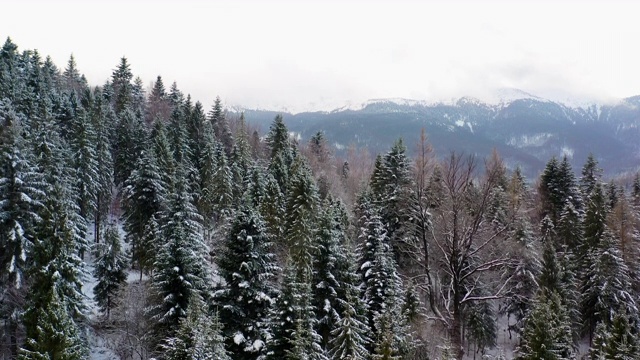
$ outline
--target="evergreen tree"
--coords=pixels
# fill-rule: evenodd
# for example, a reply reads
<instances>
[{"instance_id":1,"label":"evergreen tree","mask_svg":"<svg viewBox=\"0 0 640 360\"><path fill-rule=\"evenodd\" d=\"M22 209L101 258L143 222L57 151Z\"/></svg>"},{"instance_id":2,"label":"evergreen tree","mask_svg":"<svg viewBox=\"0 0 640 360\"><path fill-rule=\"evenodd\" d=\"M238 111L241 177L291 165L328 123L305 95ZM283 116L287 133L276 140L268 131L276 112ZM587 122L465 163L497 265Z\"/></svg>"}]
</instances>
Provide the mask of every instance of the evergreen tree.
<instances>
[{"instance_id":1,"label":"evergreen tree","mask_svg":"<svg viewBox=\"0 0 640 360\"><path fill-rule=\"evenodd\" d=\"M637 315L637 308L634 297L631 292L632 288L628 269L620 253L617 241L608 230L600 240L598 246L587 254L585 263L590 264L585 270L582 280L581 299L584 331L592 336L598 322L603 322L607 325L612 324L614 309L620 309L636 319Z\"/></svg>"},{"instance_id":2,"label":"evergreen tree","mask_svg":"<svg viewBox=\"0 0 640 360\"><path fill-rule=\"evenodd\" d=\"M572 334L569 317L567 312L560 298L556 293L553 292L548 294L540 293L534 304L532 309L526 320L520 344L517 349L515 359L522 360L539 360L572 359L574 358Z\"/></svg>"},{"instance_id":3,"label":"evergreen tree","mask_svg":"<svg viewBox=\"0 0 640 360\"><path fill-rule=\"evenodd\" d=\"M125 240L131 244L132 261L137 265L142 276L142 271L149 271L152 267L157 245L148 232L150 222L166 207L166 191L158 168L152 152L143 151L130 176L125 183L123 206L124 229L126 233ZM150 243L143 243L144 240L151 241Z\"/></svg>"},{"instance_id":4,"label":"evergreen tree","mask_svg":"<svg viewBox=\"0 0 640 360\"><path fill-rule=\"evenodd\" d=\"M216 313L213 317L208 316L204 303L198 296L194 296L193 303L188 309L186 317L180 321L179 327L176 333L175 337L169 338L163 346L165 351L164 358L168 360L231 360L230 355L224 347L224 339L222 335L222 326Z\"/></svg>"},{"instance_id":5,"label":"evergreen tree","mask_svg":"<svg viewBox=\"0 0 640 360\"><path fill-rule=\"evenodd\" d=\"M293 154L289 140L289 133L281 115L277 115L272 124L266 138L266 142L270 150L270 159L269 170L279 184L282 193L286 194L289 178L288 172L293 162Z\"/></svg>"},{"instance_id":6,"label":"evergreen tree","mask_svg":"<svg viewBox=\"0 0 640 360\"><path fill-rule=\"evenodd\" d=\"M27 306L27 310L24 316L26 328L26 340L24 345L20 350L18 360L44 360L48 359L75 360L85 359L87 355L85 346L80 336L80 330L68 314L63 300L54 286L45 290L31 288L37 292L44 292L36 299L29 297L31 300Z\"/></svg>"},{"instance_id":7,"label":"evergreen tree","mask_svg":"<svg viewBox=\"0 0 640 360\"><path fill-rule=\"evenodd\" d=\"M42 205L40 200L44 195L42 187L42 178L39 171L35 165L33 156L22 134L21 119L9 103L0 102L0 138L0 246L3 250L0 256L0 281L3 291L13 288L19 289L22 285L24 273L27 267L27 258L30 252L30 248L35 236L35 226L40 219L38 213Z\"/></svg>"},{"instance_id":8,"label":"evergreen tree","mask_svg":"<svg viewBox=\"0 0 640 360\"><path fill-rule=\"evenodd\" d=\"M97 177L95 180L95 213L93 216L95 241L99 244L102 225L106 222L111 205L112 197L113 178L114 166L111 151L110 137L111 129L109 123L114 116L112 111L106 103L102 100L100 91L96 90L93 98L93 102L91 110L91 115L96 137L95 150L95 154L97 162Z\"/></svg>"},{"instance_id":9,"label":"evergreen tree","mask_svg":"<svg viewBox=\"0 0 640 360\"><path fill-rule=\"evenodd\" d=\"M12 357L18 356L19 322L15 315L20 313L23 305L25 274L32 259L32 245L37 236L35 227L40 220L39 213L42 207L41 199L44 195L41 173L35 165L35 160L23 135L22 120L9 102L0 100L0 250L0 318L4 323L3 342L7 344ZM9 39L0 54L6 56L7 46L11 44Z\"/></svg>"},{"instance_id":10,"label":"evergreen tree","mask_svg":"<svg viewBox=\"0 0 640 360\"><path fill-rule=\"evenodd\" d=\"M329 344L329 354L331 359L344 359L361 360L368 359L370 354L368 350L371 346L370 330L366 314L367 310L366 304L360 297L358 284L359 280L359 276L356 272L356 264L355 259L352 253L348 252L345 257L350 260L348 272L349 276L343 284L344 288L344 296L337 299L338 303L338 308L341 309L339 321L331 332L331 338Z\"/></svg>"},{"instance_id":11,"label":"evergreen tree","mask_svg":"<svg viewBox=\"0 0 640 360\"><path fill-rule=\"evenodd\" d=\"M317 238L317 247L313 261L313 305L315 309L317 324L317 331L322 338L322 346L326 348L331 334L339 322L341 310L339 300L345 296L345 281L348 281L348 261L344 252L345 238L344 220L342 219L343 211L340 203L333 203L331 199L326 199L324 205L324 209L319 220L319 230Z\"/></svg>"},{"instance_id":12,"label":"evergreen tree","mask_svg":"<svg viewBox=\"0 0 640 360\"><path fill-rule=\"evenodd\" d=\"M588 197L591 193L594 188L599 181L602 173L602 169L598 168L598 163L593 154L590 153L585 164L584 165L582 171L582 175L580 179L580 188L584 197Z\"/></svg>"},{"instance_id":13,"label":"evergreen tree","mask_svg":"<svg viewBox=\"0 0 640 360\"><path fill-rule=\"evenodd\" d=\"M95 262L93 274L98 281L93 290L94 298L107 318L109 320L111 310L114 306L119 291L127 278L126 268L127 264L126 258L122 252L120 238L116 225L112 224L105 229L104 240L104 244L95 244Z\"/></svg>"},{"instance_id":14,"label":"evergreen tree","mask_svg":"<svg viewBox=\"0 0 640 360\"><path fill-rule=\"evenodd\" d=\"M636 324L632 324L625 311L616 312L610 325L606 325L603 321L596 326L593 346L591 350L591 359L614 359L627 360L638 359L640 356L640 349L638 345Z\"/></svg>"},{"instance_id":15,"label":"evergreen tree","mask_svg":"<svg viewBox=\"0 0 640 360\"><path fill-rule=\"evenodd\" d=\"M165 186L168 193L173 187L173 180L176 168L176 164L174 160L171 147L168 140L165 127L162 122L156 122L151 135L152 137L152 148L154 156L156 159L158 169L161 170L160 175L162 182Z\"/></svg>"},{"instance_id":16,"label":"evergreen tree","mask_svg":"<svg viewBox=\"0 0 640 360\"><path fill-rule=\"evenodd\" d=\"M266 359L326 359L326 355L320 345L320 336L314 331L314 316L311 301L312 294L309 273L303 269L296 269L297 266L289 266L285 271L285 276L283 280L283 288L280 295L277 299L271 315L270 337L267 342L267 348Z\"/></svg>"},{"instance_id":17,"label":"evergreen tree","mask_svg":"<svg viewBox=\"0 0 640 360\"><path fill-rule=\"evenodd\" d=\"M554 156L547 164L540 180L539 192L541 197L542 217L549 215L552 221L556 224L567 201L571 202L574 207L580 211L582 208L581 198L576 184L574 175L569 162L565 156L561 163Z\"/></svg>"},{"instance_id":18,"label":"evergreen tree","mask_svg":"<svg viewBox=\"0 0 640 360\"><path fill-rule=\"evenodd\" d=\"M530 310L531 302L534 297L538 284L536 280L541 269L541 265L535 250L536 241L529 223L525 218L519 218L516 222L512 236L516 241L519 247L514 258L515 266L510 268L503 274L503 278L508 277L512 285L507 291L503 307L500 311L509 317L513 316L515 319L515 324L509 326L508 331L514 330L519 333L522 331L525 317Z\"/></svg>"},{"instance_id":19,"label":"evergreen tree","mask_svg":"<svg viewBox=\"0 0 640 360\"><path fill-rule=\"evenodd\" d=\"M204 296L210 283L209 269L205 257L209 250L203 240L201 230L201 218L191 202L183 176L177 176L174 192L169 196L168 209L162 214L161 239L161 245L156 256L152 281L153 287L160 301L149 309L153 317L160 325L157 329L161 335L173 335L178 327L180 319L185 317L190 303L190 299L194 296ZM178 170L179 175L185 173Z\"/></svg>"},{"instance_id":20,"label":"evergreen tree","mask_svg":"<svg viewBox=\"0 0 640 360\"><path fill-rule=\"evenodd\" d=\"M319 200L317 190L309 169L300 159L295 165L295 168L291 178L287 199L285 215L285 242L288 246L292 259L298 268L311 274L313 255L316 250L315 239L316 232Z\"/></svg>"},{"instance_id":21,"label":"evergreen tree","mask_svg":"<svg viewBox=\"0 0 640 360\"><path fill-rule=\"evenodd\" d=\"M133 87L131 83L133 77L128 60L124 57L122 57L117 67L113 72L111 86L113 90L114 109L119 116L120 114L133 105Z\"/></svg>"},{"instance_id":22,"label":"evergreen tree","mask_svg":"<svg viewBox=\"0 0 640 360\"><path fill-rule=\"evenodd\" d=\"M123 184L129 177L134 169L140 153L144 150L147 136L143 124L142 119L136 116L130 109L121 112L116 130L116 137L114 145L114 180L117 186Z\"/></svg>"},{"instance_id":23,"label":"evergreen tree","mask_svg":"<svg viewBox=\"0 0 640 360\"><path fill-rule=\"evenodd\" d=\"M382 159L377 159L371 181L371 186L374 203L380 208L382 220L386 227L396 261L400 261L404 257L403 253L408 250L407 237L409 214L407 210L412 193L411 164L406 154L406 148L400 138Z\"/></svg>"},{"instance_id":24,"label":"evergreen tree","mask_svg":"<svg viewBox=\"0 0 640 360\"><path fill-rule=\"evenodd\" d=\"M209 114L209 119L212 125L215 132L216 137L222 145L225 152L226 156L230 156L234 143L232 134L230 130L226 115L222 107L221 99L218 97L216 97L213 107Z\"/></svg>"},{"instance_id":25,"label":"evergreen tree","mask_svg":"<svg viewBox=\"0 0 640 360\"><path fill-rule=\"evenodd\" d=\"M74 122L71 137L71 149L74 162L73 166L76 172L77 183L75 184L78 194L78 203L80 214L87 221L93 217L97 207L98 165L98 160L95 146L97 142L95 130L87 112L83 108L78 113L78 115Z\"/></svg>"},{"instance_id":26,"label":"evergreen tree","mask_svg":"<svg viewBox=\"0 0 640 360\"><path fill-rule=\"evenodd\" d=\"M239 359L255 359L262 350L265 342L264 332L266 331L265 321L270 307L276 294L272 283L278 269L264 225L263 221L260 216L252 207L245 205L238 212L224 243L221 251L216 258L220 275L224 282L214 295L215 301L220 307L220 314L221 320L225 325L225 332L227 340L227 348Z\"/></svg>"}]
</instances>

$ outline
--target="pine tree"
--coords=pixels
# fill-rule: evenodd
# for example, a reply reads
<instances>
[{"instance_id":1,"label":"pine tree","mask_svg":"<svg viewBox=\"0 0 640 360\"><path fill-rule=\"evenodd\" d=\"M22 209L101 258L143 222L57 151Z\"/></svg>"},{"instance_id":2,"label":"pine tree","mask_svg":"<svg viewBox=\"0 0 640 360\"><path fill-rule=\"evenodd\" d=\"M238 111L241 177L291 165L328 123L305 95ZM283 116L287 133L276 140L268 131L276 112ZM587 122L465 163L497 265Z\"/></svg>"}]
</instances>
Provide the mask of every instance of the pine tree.
<instances>
[{"instance_id":1,"label":"pine tree","mask_svg":"<svg viewBox=\"0 0 640 360\"><path fill-rule=\"evenodd\" d=\"M264 225L263 221L260 216L252 207L245 205L238 212L223 245L220 253L216 257L219 273L224 282L214 295L214 299L219 306L221 320L225 325L225 333L227 337L227 347L239 359L255 359L262 350L265 342L264 333L266 329L265 319L276 294L274 290L273 281L278 269Z\"/></svg>"},{"instance_id":2,"label":"pine tree","mask_svg":"<svg viewBox=\"0 0 640 360\"><path fill-rule=\"evenodd\" d=\"M152 148L154 156L156 159L158 169L161 170L160 177L168 193L173 187L173 181L176 169L176 164L174 160L171 147L168 140L165 127L162 122L156 122L151 135L152 141Z\"/></svg>"},{"instance_id":3,"label":"pine tree","mask_svg":"<svg viewBox=\"0 0 640 360\"><path fill-rule=\"evenodd\" d=\"M41 172L36 167L32 152L23 136L22 125L23 120L15 111L9 102L0 100L0 250L0 300L0 319L5 322L6 329L3 333L3 341L7 344L12 356L17 356L19 333L19 323L15 315L21 312L23 303L20 299L24 297L25 287L25 275L32 258L31 247L36 238L36 226L40 220L39 213L42 207L41 200L44 196ZM6 56L7 47L12 44L8 39L0 54Z\"/></svg>"},{"instance_id":4,"label":"pine tree","mask_svg":"<svg viewBox=\"0 0 640 360\"><path fill-rule=\"evenodd\" d=\"M561 163L554 157L548 162L540 180L539 192L541 197L542 217L549 215L552 221L556 224L567 201L571 202L574 208L580 211L582 208L582 200L576 184L575 178L569 162L565 155Z\"/></svg>"},{"instance_id":5,"label":"pine tree","mask_svg":"<svg viewBox=\"0 0 640 360\"><path fill-rule=\"evenodd\" d=\"M270 150L270 159L269 170L279 184L282 193L286 194L289 178L289 169L293 162L293 153L292 153L288 130L281 115L277 115L272 124L266 138L266 142Z\"/></svg>"},{"instance_id":6,"label":"pine tree","mask_svg":"<svg viewBox=\"0 0 640 360\"><path fill-rule=\"evenodd\" d=\"M222 219L231 213L233 201L233 193L232 174L228 163L228 159L222 147L218 145L215 150L215 171L212 180L212 197L214 200L214 207L216 211L218 219Z\"/></svg>"},{"instance_id":7,"label":"pine tree","mask_svg":"<svg viewBox=\"0 0 640 360\"><path fill-rule=\"evenodd\" d=\"M284 243L283 239L284 235L285 221L285 198L275 178L268 171L266 174L264 195L260 205L260 212L263 216L265 221L268 233L277 248L278 252L284 251Z\"/></svg>"},{"instance_id":8,"label":"pine tree","mask_svg":"<svg viewBox=\"0 0 640 360\"><path fill-rule=\"evenodd\" d=\"M530 310L531 302L534 297L538 284L536 280L541 269L541 265L535 247L537 242L530 225L527 219L519 218L516 222L512 236L519 247L514 258L516 264L503 273L503 278L508 276L512 285L507 291L503 307L500 311L509 317L513 316L515 319L515 324L509 326L508 331L514 330L519 334L522 330L525 317Z\"/></svg>"},{"instance_id":9,"label":"pine tree","mask_svg":"<svg viewBox=\"0 0 640 360\"><path fill-rule=\"evenodd\" d=\"M114 306L117 295L127 278L126 268L127 264L126 258L122 252L120 236L116 227L114 224L110 224L105 230L104 239L104 244L95 244L95 262L93 274L98 281L93 290L94 298L98 304L108 320L110 316L110 311Z\"/></svg>"}]
</instances>

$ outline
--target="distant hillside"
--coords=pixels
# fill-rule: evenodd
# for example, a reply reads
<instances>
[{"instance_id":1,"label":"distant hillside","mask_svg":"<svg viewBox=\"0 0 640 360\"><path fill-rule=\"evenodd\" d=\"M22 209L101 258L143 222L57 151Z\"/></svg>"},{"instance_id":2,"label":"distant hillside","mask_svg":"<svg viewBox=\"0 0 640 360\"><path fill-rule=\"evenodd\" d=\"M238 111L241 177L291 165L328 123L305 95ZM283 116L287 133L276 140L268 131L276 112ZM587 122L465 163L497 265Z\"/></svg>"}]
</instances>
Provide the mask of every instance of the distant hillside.
<instances>
[{"instance_id":1,"label":"distant hillside","mask_svg":"<svg viewBox=\"0 0 640 360\"><path fill-rule=\"evenodd\" d=\"M410 150L419 137L420 129L424 127L438 155L443 156L451 151L473 153L483 157L489 155L495 147L511 168L519 165L529 177L537 175L551 157L567 155L577 171L581 166L590 152L596 155L606 174L611 175L637 170L640 163L640 96L625 99L613 105L594 105L578 107L573 107L521 93L517 96L502 100L496 104L490 104L471 98L463 98L448 104L442 103L430 104L423 102L399 99L389 100L372 100L359 107L343 108L328 112L308 112L296 114L283 114L289 130L299 133L304 141L317 132L324 131L328 139L336 148L338 152L352 144L361 147L368 147L374 152L385 152L398 137L402 137ZM265 130L278 112L254 110L244 110L247 121L258 124Z\"/></svg>"}]
</instances>

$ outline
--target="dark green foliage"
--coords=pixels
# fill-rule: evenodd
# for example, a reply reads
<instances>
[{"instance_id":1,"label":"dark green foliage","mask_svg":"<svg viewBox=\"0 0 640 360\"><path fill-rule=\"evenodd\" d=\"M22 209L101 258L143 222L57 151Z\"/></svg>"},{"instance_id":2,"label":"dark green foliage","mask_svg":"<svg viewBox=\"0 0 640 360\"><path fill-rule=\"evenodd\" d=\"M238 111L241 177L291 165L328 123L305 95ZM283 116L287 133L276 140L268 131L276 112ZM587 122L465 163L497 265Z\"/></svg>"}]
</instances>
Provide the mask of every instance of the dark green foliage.
<instances>
[{"instance_id":1,"label":"dark green foliage","mask_svg":"<svg viewBox=\"0 0 640 360\"><path fill-rule=\"evenodd\" d=\"M582 175L580 179L580 188L584 197L588 197L596 185L600 180L602 173L602 169L598 168L598 163L593 154L589 154L586 162L583 167L582 171Z\"/></svg>"},{"instance_id":2,"label":"dark green foliage","mask_svg":"<svg viewBox=\"0 0 640 360\"><path fill-rule=\"evenodd\" d=\"M582 207L581 197L576 184L575 176L567 158L565 156L561 163L554 157L548 162L540 180L539 192L541 197L542 217L549 215L552 221L556 224L564 207L567 202L571 202L574 208L580 211Z\"/></svg>"},{"instance_id":3,"label":"dark green foliage","mask_svg":"<svg viewBox=\"0 0 640 360\"><path fill-rule=\"evenodd\" d=\"M136 162L141 153L146 148L146 140L147 136L145 130L142 119L133 113L133 111L126 109L119 114L119 118L116 130L116 136L114 144L114 180L117 185L122 185L129 177L136 166Z\"/></svg>"},{"instance_id":4,"label":"dark green foliage","mask_svg":"<svg viewBox=\"0 0 640 360\"><path fill-rule=\"evenodd\" d=\"M394 144L388 153L381 158L377 157L370 185L374 204L380 208L381 219L387 230L387 236L389 237L396 261L401 265L405 264L405 252L409 250L407 242L407 235L410 217L408 209L413 189L413 181L411 175L411 164L406 154L406 148L400 138Z\"/></svg>"},{"instance_id":5,"label":"dark green foliage","mask_svg":"<svg viewBox=\"0 0 640 360\"><path fill-rule=\"evenodd\" d=\"M18 360L47 360L51 359L70 360L76 360L85 359L87 355L85 345L80 338L80 330L66 311L64 301L59 295L55 286L44 291L40 289L34 290L41 293L34 303L34 298L29 302L24 318L26 330L26 340L24 345L20 350Z\"/></svg>"},{"instance_id":6,"label":"dark green foliage","mask_svg":"<svg viewBox=\"0 0 640 360\"><path fill-rule=\"evenodd\" d=\"M598 246L590 251L586 256L586 263L590 264L588 268L584 268L584 274L582 278L581 291L582 295L581 299L582 311L584 321L583 326L584 331L591 335L600 321L608 325L613 321L614 312L618 309L632 315L636 321L637 308L634 297L631 291L631 281L628 268L621 256L618 241L607 230L600 239Z\"/></svg>"},{"instance_id":7,"label":"dark green foliage","mask_svg":"<svg viewBox=\"0 0 640 360\"><path fill-rule=\"evenodd\" d=\"M209 114L209 120L214 128L215 135L218 140L222 145L225 152L226 156L230 156L234 143L232 134L230 130L226 115L223 109L220 97L216 97L213 107Z\"/></svg>"},{"instance_id":8,"label":"dark green foliage","mask_svg":"<svg viewBox=\"0 0 640 360\"><path fill-rule=\"evenodd\" d=\"M166 191L161 175L161 171L157 166L153 152L143 151L137 161L134 169L125 184L123 203L123 211L124 229L126 233L125 240L131 244L132 261L136 264L140 272L151 270L154 260L153 256L158 246L153 239L154 234L147 232L152 227L151 222L157 219L160 212L164 210L167 204Z\"/></svg>"},{"instance_id":9,"label":"dark green foliage","mask_svg":"<svg viewBox=\"0 0 640 360\"><path fill-rule=\"evenodd\" d=\"M161 324L157 330L163 335L172 335L178 327L179 321L186 316L190 301L193 296L204 296L210 284L209 268L205 259L208 249L203 240L201 230L201 219L192 203L186 188L183 177L177 177L174 191L169 198L167 210L162 215L160 232L162 241L156 257L152 281L155 292L159 295L160 303L155 304L150 310L154 320Z\"/></svg>"},{"instance_id":10,"label":"dark green foliage","mask_svg":"<svg viewBox=\"0 0 640 360\"><path fill-rule=\"evenodd\" d=\"M339 203L334 203L330 200L326 200L323 205L324 209L319 220L319 225L316 250L313 259L313 304L317 321L317 332L322 338L322 346L326 348L331 334L339 321L341 310L339 300L345 297L345 287L352 286L349 282L349 264L344 249L346 245L345 238L344 210Z\"/></svg>"},{"instance_id":11,"label":"dark green foliage","mask_svg":"<svg viewBox=\"0 0 640 360\"><path fill-rule=\"evenodd\" d=\"M121 249L121 241L115 224L111 224L105 229L104 238L104 243L94 245L94 251L95 261L93 274L98 281L93 290L95 300L105 314L107 319L109 319L111 310L115 305L116 298L119 291L127 279L126 266L127 268L127 261Z\"/></svg>"},{"instance_id":12,"label":"dark green foliage","mask_svg":"<svg viewBox=\"0 0 640 360\"><path fill-rule=\"evenodd\" d=\"M188 310L185 318L180 321L180 324L175 336L166 340L163 346L164 354L164 358L168 360L230 360L231 356L224 347L223 327L216 313L212 316L207 315L207 310L203 302L198 296L194 296L193 301Z\"/></svg>"},{"instance_id":13,"label":"dark green foliage","mask_svg":"<svg viewBox=\"0 0 640 360\"><path fill-rule=\"evenodd\" d=\"M337 299L340 319L334 328L331 332L331 339L329 343L329 354L331 359L342 359L363 360L369 358L369 349L372 341L368 324L367 313L367 307L364 301L360 297L358 285L359 281L359 276L356 272L357 267L355 257L351 252L346 252L345 257L349 263L348 271L348 275L343 283L343 293L345 294Z\"/></svg>"},{"instance_id":14,"label":"dark green foliage","mask_svg":"<svg viewBox=\"0 0 640 360\"><path fill-rule=\"evenodd\" d=\"M41 175L35 165L33 156L22 134L21 120L9 103L0 102L0 224L0 246L3 250L0 254L0 284L3 288L12 287L20 288L23 281L23 275L25 271L28 251L35 236L34 227L39 220L38 212L42 205L39 200L43 196Z\"/></svg>"},{"instance_id":15,"label":"dark green foliage","mask_svg":"<svg viewBox=\"0 0 640 360\"><path fill-rule=\"evenodd\" d=\"M527 317L521 339L521 343L516 350L517 354L515 358L519 360L543 360L570 359L574 358L572 335L569 316L560 298L557 294L552 292L548 294L540 293L534 304L530 313Z\"/></svg>"},{"instance_id":16,"label":"dark green foliage","mask_svg":"<svg viewBox=\"0 0 640 360\"><path fill-rule=\"evenodd\" d=\"M243 206L238 212L220 251L216 257L219 273L224 282L214 294L214 299L218 306L221 320L225 325L225 332L227 340L227 347L239 359L255 359L260 353L265 342L264 333L266 329L265 323L269 309L275 297L274 284L274 279L278 269L265 228L264 223L259 214L249 206Z\"/></svg>"},{"instance_id":17,"label":"dark green foliage","mask_svg":"<svg viewBox=\"0 0 640 360\"><path fill-rule=\"evenodd\" d=\"M133 77L128 60L124 57L122 57L117 67L113 72L111 85L113 93L114 108L117 114L119 115L132 106L134 101L133 96L133 86L131 83Z\"/></svg>"},{"instance_id":18,"label":"dark green foliage","mask_svg":"<svg viewBox=\"0 0 640 360\"><path fill-rule=\"evenodd\" d=\"M281 293L277 299L271 316L270 337L267 343L267 349L266 359L326 359L326 355L320 345L321 338L314 330L315 319L311 303L312 291L308 272L303 269L296 269L296 267L289 266L285 271Z\"/></svg>"},{"instance_id":19,"label":"dark green foliage","mask_svg":"<svg viewBox=\"0 0 640 360\"><path fill-rule=\"evenodd\" d=\"M608 325L603 322L599 323L596 327L591 354L592 359L630 360L637 359L640 355L640 349L638 345L637 336L638 333L637 324L631 323L629 317L623 309L614 314L612 322Z\"/></svg>"},{"instance_id":20,"label":"dark green foliage","mask_svg":"<svg viewBox=\"0 0 640 360\"><path fill-rule=\"evenodd\" d=\"M316 232L319 202L317 189L314 181L309 169L302 160L298 160L292 173L289 187L287 194L286 211L284 237L293 261L300 270L304 269L310 273L312 268L312 261L316 246L314 236Z\"/></svg>"}]
</instances>

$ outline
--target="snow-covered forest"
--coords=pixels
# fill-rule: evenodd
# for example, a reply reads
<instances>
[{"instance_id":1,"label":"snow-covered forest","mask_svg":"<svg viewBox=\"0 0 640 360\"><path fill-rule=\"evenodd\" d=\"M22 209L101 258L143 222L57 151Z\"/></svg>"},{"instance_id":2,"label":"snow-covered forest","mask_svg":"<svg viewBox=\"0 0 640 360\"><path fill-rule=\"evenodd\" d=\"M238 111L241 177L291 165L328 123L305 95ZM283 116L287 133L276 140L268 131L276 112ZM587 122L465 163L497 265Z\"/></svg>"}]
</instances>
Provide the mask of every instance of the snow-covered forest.
<instances>
[{"instance_id":1,"label":"snow-covered forest","mask_svg":"<svg viewBox=\"0 0 640 360\"><path fill-rule=\"evenodd\" d=\"M117 61L111 77L103 86L88 84L72 56L62 70L35 50L21 50L8 38L0 51L0 358L5 359L364 359L464 359L479 358L556 359L639 359L639 297L640 177L628 187L603 179L595 156L591 156L582 169L574 171L566 158L551 158L538 179L525 179L518 169L507 169L496 151L488 160L458 153L434 154L427 139L428 129L414 139L398 139L385 153L369 158L364 150L351 149L343 159L336 156L321 131L308 140L292 137L280 115L264 131L227 112L218 98L209 109L158 76L148 91L125 57Z\"/></svg>"}]
</instances>

